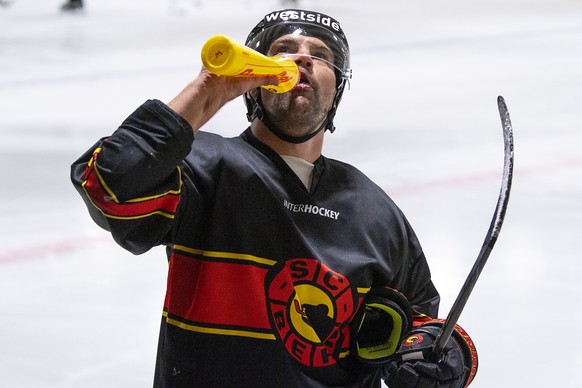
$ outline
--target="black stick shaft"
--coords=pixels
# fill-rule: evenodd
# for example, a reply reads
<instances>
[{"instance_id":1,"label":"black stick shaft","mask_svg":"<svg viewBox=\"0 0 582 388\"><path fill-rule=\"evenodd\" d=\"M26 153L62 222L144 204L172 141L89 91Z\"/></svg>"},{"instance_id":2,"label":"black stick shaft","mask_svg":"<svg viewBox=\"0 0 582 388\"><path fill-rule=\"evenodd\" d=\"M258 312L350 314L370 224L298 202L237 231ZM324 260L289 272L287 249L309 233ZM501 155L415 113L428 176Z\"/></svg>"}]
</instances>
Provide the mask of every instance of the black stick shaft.
<instances>
[{"instance_id":1,"label":"black stick shaft","mask_svg":"<svg viewBox=\"0 0 582 388\"><path fill-rule=\"evenodd\" d=\"M437 361L441 356L442 351L450 338L461 314L497 240L505 215L509 198L513 174L513 131L508 111L503 97L498 96L498 107L502 123L504 140L504 168L502 184L496 208L487 234L484 243L478 256L464 284L434 342L431 357L432 361Z\"/></svg>"}]
</instances>

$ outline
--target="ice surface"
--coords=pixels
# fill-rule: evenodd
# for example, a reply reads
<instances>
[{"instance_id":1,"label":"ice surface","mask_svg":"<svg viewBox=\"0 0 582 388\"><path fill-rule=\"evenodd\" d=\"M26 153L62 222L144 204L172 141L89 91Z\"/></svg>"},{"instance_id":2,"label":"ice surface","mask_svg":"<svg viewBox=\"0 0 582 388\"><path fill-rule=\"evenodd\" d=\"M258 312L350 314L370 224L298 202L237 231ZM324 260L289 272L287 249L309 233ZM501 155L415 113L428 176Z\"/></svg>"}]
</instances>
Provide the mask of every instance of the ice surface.
<instances>
[{"instance_id":1,"label":"ice surface","mask_svg":"<svg viewBox=\"0 0 582 388\"><path fill-rule=\"evenodd\" d=\"M495 206L501 180L503 156L502 132L496 104L498 94L506 97L515 132L515 175L507 216L498 241L460 320L477 344L482 366L472 387L579 387L582 376L582 340L573 332L582 318L581 258L576 243L582 232L582 8L580 0L441 0L394 1L300 0L301 6L330 14L340 20L351 42L354 77L340 107L336 122L338 130L327 138L325 154L355 164L392 195L414 226L431 264L434 280L442 295L441 315L445 317L481 246ZM0 8L0 361L1 387L151 387L167 265L161 248L138 257L126 253L92 222L69 180L69 165L98 139L109 133L146 98L171 99L200 69L199 51L205 39L221 32L241 41L263 14L280 6L278 1L227 0L221 1L86 0L86 12L74 15L61 15L58 0L16 0L10 8ZM241 99L226 106L204 129L234 136L247 126Z\"/></svg>"}]
</instances>

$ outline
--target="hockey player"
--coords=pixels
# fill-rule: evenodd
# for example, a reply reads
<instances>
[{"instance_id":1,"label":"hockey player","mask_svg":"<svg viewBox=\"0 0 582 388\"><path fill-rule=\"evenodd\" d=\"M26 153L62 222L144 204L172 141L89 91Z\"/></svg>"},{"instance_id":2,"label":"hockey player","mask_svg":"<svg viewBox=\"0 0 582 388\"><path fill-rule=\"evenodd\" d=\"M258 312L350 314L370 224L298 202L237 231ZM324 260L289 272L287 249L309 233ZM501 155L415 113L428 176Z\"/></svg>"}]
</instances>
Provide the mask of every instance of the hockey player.
<instances>
[{"instance_id":1,"label":"hockey player","mask_svg":"<svg viewBox=\"0 0 582 388\"><path fill-rule=\"evenodd\" d=\"M380 387L382 377L390 387L465 387L472 381L477 367L476 351L470 338L458 327L438 361L419 359L417 350L433 342L440 323L436 320L439 298L420 244L404 215L383 190L352 166L322 156L323 138L335 130L333 119L351 73L349 45L338 21L324 14L303 10L286 10L269 13L249 34L246 45L267 55L287 55L295 60L302 76L293 91L276 95L260 87L278 82L276 77L248 78L217 77L204 69L168 104L151 99L136 109L113 134L100 140L72 165L72 179L96 224L110 231L118 244L137 255L157 245L166 245L169 264L167 290L163 309L154 382L154 387ZM250 125L239 137L227 138L198 130L227 102L244 94Z\"/></svg>"},{"instance_id":2,"label":"hockey player","mask_svg":"<svg viewBox=\"0 0 582 388\"><path fill-rule=\"evenodd\" d=\"M61 6L61 10L65 12L80 11L83 9L83 1L81 0L66 0L68 1Z\"/></svg>"}]
</instances>

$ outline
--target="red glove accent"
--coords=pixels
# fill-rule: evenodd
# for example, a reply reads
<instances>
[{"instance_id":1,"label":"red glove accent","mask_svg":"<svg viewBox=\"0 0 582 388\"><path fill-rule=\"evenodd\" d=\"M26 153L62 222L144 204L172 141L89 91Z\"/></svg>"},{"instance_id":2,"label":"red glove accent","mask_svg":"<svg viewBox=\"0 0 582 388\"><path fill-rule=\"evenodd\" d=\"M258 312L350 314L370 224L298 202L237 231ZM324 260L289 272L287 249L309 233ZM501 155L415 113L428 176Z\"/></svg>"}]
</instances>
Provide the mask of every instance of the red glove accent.
<instances>
[{"instance_id":1,"label":"red glove accent","mask_svg":"<svg viewBox=\"0 0 582 388\"><path fill-rule=\"evenodd\" d=\"M425 387L458 388L467 387L473 380L477 372L478 360L476 349L474 343L464 329L457 325L445 347L441 359L435 362L425 359L427 352L436 338L444 321L431 319L413 328L403 341L398 353L401 357L390 364L387 369L386 382L390 388L418 388Z\"/></svg>"}]
</instances>

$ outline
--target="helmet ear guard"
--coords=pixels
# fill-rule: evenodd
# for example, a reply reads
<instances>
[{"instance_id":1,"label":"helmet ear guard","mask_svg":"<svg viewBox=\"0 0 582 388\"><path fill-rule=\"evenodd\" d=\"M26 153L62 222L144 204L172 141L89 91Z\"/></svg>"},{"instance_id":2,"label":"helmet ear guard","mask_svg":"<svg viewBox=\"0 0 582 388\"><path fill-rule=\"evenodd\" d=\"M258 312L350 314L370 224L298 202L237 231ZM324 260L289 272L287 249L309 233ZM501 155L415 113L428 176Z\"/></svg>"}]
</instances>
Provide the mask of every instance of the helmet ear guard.
<instances>
[{"instance_id":1,"label":"helmet ear guard","mask_svg":"<svg viewBox=\"0 0 582 388\"><path fill-rule=\"evenodd\" d=\"M334 54L334 66L336 78L336 91L332 105L328 113L323 129L334 132L335 128L333 121L345 87L352 75L352 71L349 67L350 59L349 45L338 21L324 14L298 9L286 9L269 13L255 26L246 39L245 45L263 54L267 54L273 41L279 37L287 34L296 33L317 38L324 42ZM290 141L294 143L300 143L310 139L320 130L299 138L290 137L285 135L281 137L281 133L268 119L264 113L259 93L256 98L249 92L243 96L247 110L247 119L251 122L256 118L263 121L274 134L286 141Z\"/></svg>"}]
</instances>

